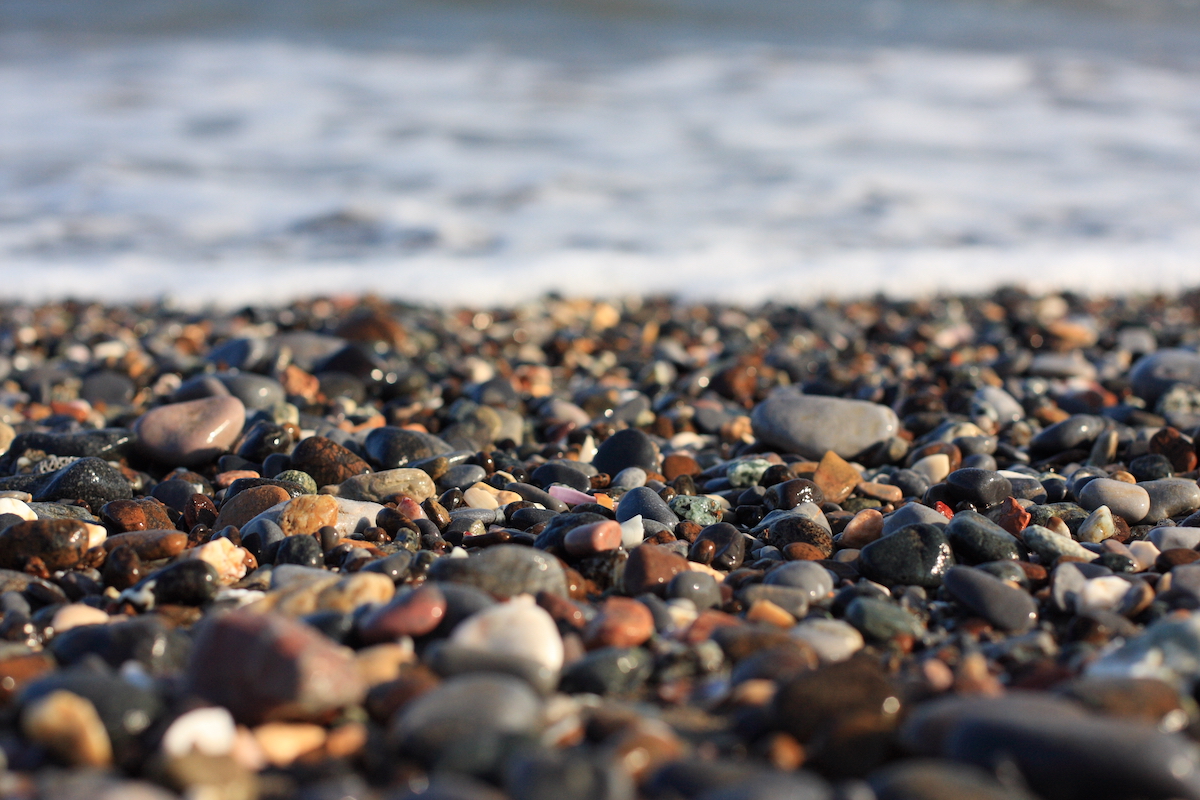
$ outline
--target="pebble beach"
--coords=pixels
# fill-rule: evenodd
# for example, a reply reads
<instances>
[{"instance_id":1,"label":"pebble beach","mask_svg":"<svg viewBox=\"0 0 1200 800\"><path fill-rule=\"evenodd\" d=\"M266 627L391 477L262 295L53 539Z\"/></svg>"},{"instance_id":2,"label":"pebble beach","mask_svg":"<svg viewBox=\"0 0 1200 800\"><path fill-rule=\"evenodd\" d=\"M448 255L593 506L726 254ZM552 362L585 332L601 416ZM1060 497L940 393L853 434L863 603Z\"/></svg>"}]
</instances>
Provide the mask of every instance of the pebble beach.
<instances>
[{"instance_id":1,"label":"pebble beach","mask_svg":"<svg viewBox=\"0 0 1200 800\"><path fill-rule=\"evenodd\" d=\"M500 308L432 307L355 295L205 312L166 303L8 305L0 320L0 795L19 798L501 800L936 800L943 798L1200 798L1200 470L1200 293L1103 297L1006 289L973 296L738 306L658 298L574 299L553 296Z\"/></svg>"}]
</instances>

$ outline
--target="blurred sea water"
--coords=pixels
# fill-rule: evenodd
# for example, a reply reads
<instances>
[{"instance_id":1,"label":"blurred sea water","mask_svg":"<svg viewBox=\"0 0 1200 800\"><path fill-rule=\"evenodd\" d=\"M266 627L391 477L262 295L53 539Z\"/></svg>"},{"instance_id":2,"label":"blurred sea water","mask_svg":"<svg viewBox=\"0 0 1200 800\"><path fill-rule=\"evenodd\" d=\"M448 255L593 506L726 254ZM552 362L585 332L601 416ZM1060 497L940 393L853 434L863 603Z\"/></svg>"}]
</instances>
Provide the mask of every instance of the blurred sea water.
<instances>
[{"instance_id":1,"label":"blurred sea water","mask_svg":"<svg viewBox=\"0 0 1200 800\"><path fill-rule=\"evenodd\" d=\"M74 296L118 300L168 295L183 304L276 302L300 295L367 292L424 302L491 304L530 298L548 291L588 295L675 294L694 299L812 301L824 296L982 291L1002 283L1097 292L1166 291L1200 284L1200 7L1186 0L998 2L979 0L485 0L311 2L0 0L0 279L4 297L33 300Z\"/></svg>"}]
</instances>

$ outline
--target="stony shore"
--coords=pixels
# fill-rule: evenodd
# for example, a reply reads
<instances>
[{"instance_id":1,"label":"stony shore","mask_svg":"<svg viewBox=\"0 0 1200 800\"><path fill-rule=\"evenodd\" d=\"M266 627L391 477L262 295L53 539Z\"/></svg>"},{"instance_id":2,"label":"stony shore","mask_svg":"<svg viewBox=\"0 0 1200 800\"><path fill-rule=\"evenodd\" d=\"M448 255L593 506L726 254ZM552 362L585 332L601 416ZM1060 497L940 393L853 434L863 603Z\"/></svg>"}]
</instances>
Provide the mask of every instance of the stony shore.
<instances>
[{"instance_id":1,"label":"stony shore","mask_svg":"<svg viewBox=\"0 0 1200 800\"><path fill-rule=\"evenodd\" d=\"M562 800L938 800L942 798L1200 798L1200 471L1200 294L1115 299L1030 295L1008 289L986 297L738 308L661 300L576 301L553 298L506 309L433 309L351 297L205 314L160 305L4 307L0 332L0 796L62 798Z\"/></svg>"}]
</instances>

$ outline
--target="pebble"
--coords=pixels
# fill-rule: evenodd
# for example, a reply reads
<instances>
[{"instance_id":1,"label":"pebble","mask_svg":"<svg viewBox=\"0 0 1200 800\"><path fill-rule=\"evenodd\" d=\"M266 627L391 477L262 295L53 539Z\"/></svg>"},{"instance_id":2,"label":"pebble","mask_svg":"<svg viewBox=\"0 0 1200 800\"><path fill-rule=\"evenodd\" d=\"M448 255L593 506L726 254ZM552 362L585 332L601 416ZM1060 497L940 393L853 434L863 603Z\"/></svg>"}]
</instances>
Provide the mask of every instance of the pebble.
<instances>
[{"instance_id":1,"label":"pebble","mask_svg":"<svg viewBox=\"0 0 1200 800\"><path fill-rule=\"evenodd\" d=\"M640 516L644 519L654 520L672 528L680 522L679 518L654 490L647 487L638 487L623 495L617 505L615 512L617 522L624 522L635 516Z\"/></svg>"},{"instance_id":2,"label":"pebble","mask_svg":"<svg viewBox=\"0 0 1200 800\"><path fill-rule=\"evenodd\" d=\"M951 546L945 534L937 526L921 523L909 525L862 548L858 561L863 575L886 585L896 584L931 587L939 586L945 573L955 562Z\"/></svg>"},{"instance_id":3,"label":"pebble","mask_svg":"<svg viewBox=\"0 0 1200 800\"><path fill-rule=\"evenodd\" d=\"M1057 533L1040 525L1031 525L1023 532L1023 541L1030 550L1038 554L1046 564L1051 563L1058 558L1064 556L1090 562L1097 558L1097 554L1083 547L1068 535Z\"/></svg>"},{"instance_id":4,"label":"pebble","mask_svg":"<svg viewBox=\"0 0 1200 800\"><path fill-rule=\"evenodd\" d=\"M755 408L750 417L756 434L768 445L809 458L819 459L829 450L844 458L851 458L892 436L899 429L899 421L891 409L862 401L800 394L793 391L777 390Z\"/></svg>"},{"instance_id":5,"label":"pebble","mask_svg":"<svg viewBox=\"0 0 1200 800\"><path fill-rule=\"evenodd\" d=\"M1200 487L1195 480L1172 478L1140 482L1137 486L1145 491L1149 498L1149 508L1141 521L1155 523L1168 518L1190 513L1200 508Z\"/></svg>"},{"instance_id":6,"label":"pebble","mask_svg":"<svg viewBox=\"0 0 1200 800\"><path fill-rule=\"evenodd\" d=\"M964 566L955 566L947 570L942 582L950 595L972 613L981 617L998 628L1013 633L1022 633L1030 629L1038 620L1037 604L1029 594L984 571Z\"/></svg>"},{"instance_id":7,"label":"pebble","mask_svg":"<svg viewBox=\"0 0 1200 800\"><path fill-rule=\"evenodd\" d=\"M472 558L442 558L435 561L428 574L430 579L466 584L483 590L505 600L520 594L537 594L540 590L562 596L568 595L566 577L558 561L536 550L518 545L502 544L487 548Z\"/></svg>"},{"instance_id":8,"label":"pebble","mask_svg":"<svg viewBox=\"0 0 1200 800\"><path fill-rule=\"evenodd\" d=\"M136 434L139 449L148 457L164 464L191 467L204 465L230 450L241 434L245 419L245 407L241 401L232 396L206 398L162 405L147 412L137 419L132 429Z\"/></svg>"},{"instance_id":9,"label":"pebble","mask_svg":"<svg viewBox=\"0 0 1200 800\"><path fill-rule=\"evenodd\" d=\"M1151 507L1150 495L1143 486L1105 478L1098 478L1088 482L1079 493L1079 503L1085 510L1092 511L1103 505L1108 507L1112 513L1121 517L1131 525L1141 522L1147 515Z\"/></svg>"},{"instance_id":10,"label":"pebble","mask_svg":"<svg viewBox=\"0 0 1200 800\"><path fill-rule=\"evenodd\" d=\"M435 484L428 474L420 469L398 468L352 476L338 484L338 496L353 500L375 502L381 502L396 494L408 495L419 503L435 495Z\"/></svg>"},{"instance_id":11,"label":"pebble","mask_svg":"<svg viewBox=\"0 0 1200 800\"><path fill-rule=\"evenodd\" d=\"M981 514L969 511L961 511L956 513L945 529L945 534L954 552L956 559L964 564L971 565L1007 559L1017 560L1021 557L1022 547L1017 538Z\"/></svg>"},{"instance_id":12,"label":"pebble","mask_svg":"<svg viewBox=\"0 0 1200 800\"><path fill-rule=\"evenodd\" d=\"M567 532L563 539L563 545L567 553L574 556L585 556L614 550L621 546L623 538L622 525L614 521L605 520L574 528Z\"/></svg>"}]
</instances>

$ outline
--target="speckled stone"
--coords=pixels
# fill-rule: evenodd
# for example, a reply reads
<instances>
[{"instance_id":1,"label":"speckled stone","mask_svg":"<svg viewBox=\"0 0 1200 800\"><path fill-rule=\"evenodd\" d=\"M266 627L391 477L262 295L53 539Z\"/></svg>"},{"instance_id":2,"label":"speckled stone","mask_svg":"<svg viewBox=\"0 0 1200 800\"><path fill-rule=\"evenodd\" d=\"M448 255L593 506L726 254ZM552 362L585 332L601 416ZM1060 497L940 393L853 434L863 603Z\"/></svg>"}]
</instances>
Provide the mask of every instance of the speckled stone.
<instances>
[{"instance_id":1,"label":"speckled stone","mask_svg":"<svg viewBox=\"0 0 1200 800\"><path fill-rule=\"evenodd\" d=\"M252 519L265 511L291 499L287 491L279 486L264 485L250 488L238 493L222 504L219 514L214 524L215 529L219 530L228 525L240 528L244 526Z\"/></svg>"},{"instance_id":2,"label":"speckled stone","mask_svg":"<svg viewBox=\"0 0 1200 800\"><path fill-rule=\"evenodd\" d=\"M311 475L318 486L340 484L349 478L370 471L370 466L351 451L327 438L319 436L313 436L301 441L291 455L291 467Z\"/></svg>"},{"instance_id":3,"label":"speckled stone","mask_svg":"<svg viewBox=\"0 0 1200 800\"><path fill-rule=\"evenodd\" d=\"M89 525L78 521L48 519L20 522L0 531L0 567L7 569L23 570L35 559L40 560L50 570L70 568L78 563L90 545Z\"/></svg>"},{"instance_id":4,"label":"speckled stone","mask_svg":"<svg viewBox=\"0 0 1200 800\"><path fill-rule=\"evenodd\" d=\"M941 585L943 574L955 563L951 546L942 530L932 525L919 523L905 527L862 548L859 558L860 570L868 577L886 585L896 584L932 587Z\"/></svg>"}]
</instances>

